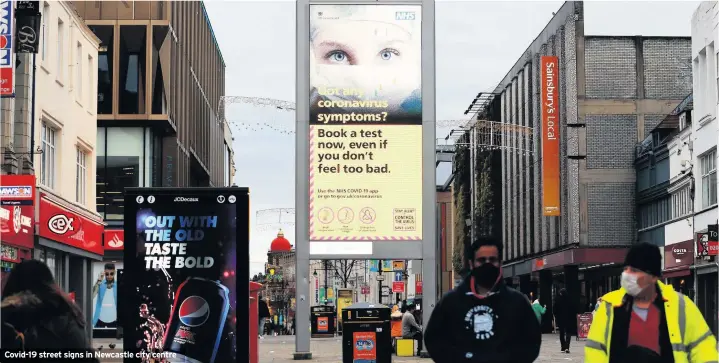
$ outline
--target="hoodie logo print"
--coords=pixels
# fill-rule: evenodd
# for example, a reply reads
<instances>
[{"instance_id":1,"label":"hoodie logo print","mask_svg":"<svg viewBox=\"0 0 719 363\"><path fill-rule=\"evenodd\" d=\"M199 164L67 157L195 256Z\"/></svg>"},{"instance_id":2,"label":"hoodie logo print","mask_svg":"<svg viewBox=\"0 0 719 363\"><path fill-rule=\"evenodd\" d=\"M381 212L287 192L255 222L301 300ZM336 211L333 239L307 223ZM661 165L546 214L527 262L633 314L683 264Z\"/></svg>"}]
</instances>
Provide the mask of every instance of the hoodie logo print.
<instances>
[{"instance_id":1,"label":"hoodie logo print","mask_svg":"<svg viewBox=\"0 0 719 363\"><path fill-rule=\"evenodd\" d=\"M492 338L494 335L493 326L494 328L494 321L498 318L491 307L484 305L474 307L467 312L464 319L466 329L473 332L476 340L486 340Z\"/></svg>"}]
</instances>

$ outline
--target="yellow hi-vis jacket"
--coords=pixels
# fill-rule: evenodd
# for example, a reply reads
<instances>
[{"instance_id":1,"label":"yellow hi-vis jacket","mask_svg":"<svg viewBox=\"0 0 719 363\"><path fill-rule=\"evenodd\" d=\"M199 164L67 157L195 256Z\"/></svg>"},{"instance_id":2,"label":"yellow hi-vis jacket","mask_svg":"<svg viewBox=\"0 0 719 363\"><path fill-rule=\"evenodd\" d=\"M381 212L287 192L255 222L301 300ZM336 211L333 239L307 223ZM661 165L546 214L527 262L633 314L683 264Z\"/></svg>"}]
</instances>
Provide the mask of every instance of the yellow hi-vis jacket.
<instances>
[{"instance_id":1,"label":"yellow hi-vis jacket","mask_svg":"<svg viewBox=\"0 0 719 363\"><path fill-rule=\"evenodd\" d=\"M719 354L717 350L717 342L696 305L687 297L675 291L672 286L658 282L661 294L664 301L665 316L675 363L719 363ZM609 363L611 344L611 337L614 314L614 308L622 306L626 292L623 288L604 295L597 311L595 312L585 347L585 363Z\"/></svg>"}]
</instances>

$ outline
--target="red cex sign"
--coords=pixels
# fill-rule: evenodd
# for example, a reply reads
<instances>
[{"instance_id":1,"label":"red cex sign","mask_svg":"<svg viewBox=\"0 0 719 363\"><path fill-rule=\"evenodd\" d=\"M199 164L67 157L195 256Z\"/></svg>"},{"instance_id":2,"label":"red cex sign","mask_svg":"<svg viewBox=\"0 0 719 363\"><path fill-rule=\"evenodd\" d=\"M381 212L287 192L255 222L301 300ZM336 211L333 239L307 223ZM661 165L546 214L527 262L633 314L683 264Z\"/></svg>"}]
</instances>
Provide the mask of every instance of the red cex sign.
<instances>
[{"instance_id":1,"label":"red cex sign","mask_svg":"<svg viewBox=\"0 0 719 363\"><path fill-rule=\"evenodd\" d=\"M102 255L103 253L102 240L104 225L77 214L45 198L45 195L41 194L40 202L39 225L39 233L42 237L91 252Z\"/></svg>"},{"instance_id":2,"label":"red cex sign","mask_svg":"<svg viewBox=\"0 0 719 363\"><path fill-rule=\"evenodd\" d=\"M124 250L124 230L105 230L104 235L104 250Z\"/></svg>"}]
</instances>

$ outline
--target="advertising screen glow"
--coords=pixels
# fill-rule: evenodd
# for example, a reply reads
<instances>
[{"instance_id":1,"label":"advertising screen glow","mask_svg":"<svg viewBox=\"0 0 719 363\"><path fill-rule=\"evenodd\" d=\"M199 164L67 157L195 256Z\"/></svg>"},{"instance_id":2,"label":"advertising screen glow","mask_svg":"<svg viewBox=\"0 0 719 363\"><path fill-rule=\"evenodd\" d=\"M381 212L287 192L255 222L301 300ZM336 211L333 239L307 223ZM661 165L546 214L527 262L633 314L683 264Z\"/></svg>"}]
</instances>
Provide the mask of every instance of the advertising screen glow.
<instances>
[{"instance_id":1,"label":"advertising screen glow","mask_svg":"<svg viewBox=\"0 0 719 363\"><path fill-rule=\"evenodd\" d=\"M421 7L413 5L311 5L310 12L310 147L309 193L310 241L345 241L420 240L422 235L422 184Z\"/></svg>"}]
</instances>

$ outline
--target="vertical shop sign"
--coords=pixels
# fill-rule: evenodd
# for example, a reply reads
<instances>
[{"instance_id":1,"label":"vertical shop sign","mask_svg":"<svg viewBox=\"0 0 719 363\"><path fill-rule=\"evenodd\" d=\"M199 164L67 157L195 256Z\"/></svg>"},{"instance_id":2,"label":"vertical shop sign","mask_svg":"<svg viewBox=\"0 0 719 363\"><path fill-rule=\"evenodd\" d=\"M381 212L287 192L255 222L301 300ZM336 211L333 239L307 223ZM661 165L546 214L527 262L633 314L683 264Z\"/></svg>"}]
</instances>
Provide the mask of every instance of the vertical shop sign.
<instances>
[{"instance_id":1,"label":"vertical shop sign","mask_svg":"<svg viewBox=\"0 0 719 363\"><path fill-rule=\"evenodd\" d=\"M559 69L558 56L542 56L540 63L541 87L542 165L542 188L543 216L560 216L560 155L559 150L560 126L559 103Z\"/></svg>"}]
</instances>

